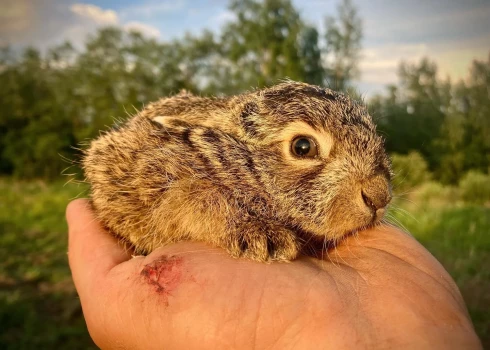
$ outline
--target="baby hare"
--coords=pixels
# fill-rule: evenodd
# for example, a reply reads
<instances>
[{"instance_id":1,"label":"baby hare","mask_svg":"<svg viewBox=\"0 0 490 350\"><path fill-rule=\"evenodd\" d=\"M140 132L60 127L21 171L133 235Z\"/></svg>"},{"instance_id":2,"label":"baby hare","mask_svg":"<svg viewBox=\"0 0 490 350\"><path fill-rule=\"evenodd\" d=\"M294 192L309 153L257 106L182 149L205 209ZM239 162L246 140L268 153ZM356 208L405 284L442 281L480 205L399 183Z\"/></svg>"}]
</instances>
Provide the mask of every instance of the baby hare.
<instances>
[{"instance_id":1,"label":"baby hare","mask_svg":"<svg viewBox=\"0 0 490 350\"><path fill-rule=\"evenodd\" d=\"M197 240L224 248L232 255L262 261L295 259L310 241L336 242L348 234L377 223L382 217L391 198L390 163L372 120L364 107L342 94L315 86L290 81L272 87L226 98L197 97L184 93L152 103L117 129L110 130L94 141L85 152L82 162L86 177L91 186L91 200L97 216L110 231L132 244L137 253L148 253L160 246L183 240Z\"/></svg>"}]
</instances>

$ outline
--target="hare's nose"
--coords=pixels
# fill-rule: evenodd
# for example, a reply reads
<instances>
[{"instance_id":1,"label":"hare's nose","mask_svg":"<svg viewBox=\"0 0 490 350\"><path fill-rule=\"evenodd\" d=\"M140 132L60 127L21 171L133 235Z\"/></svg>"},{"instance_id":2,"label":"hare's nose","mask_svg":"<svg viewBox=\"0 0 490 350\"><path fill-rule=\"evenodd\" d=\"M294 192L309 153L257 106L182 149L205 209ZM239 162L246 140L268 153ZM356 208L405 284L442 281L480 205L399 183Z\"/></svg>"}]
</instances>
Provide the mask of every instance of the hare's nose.
<instances>
[{"instance_id":1,"label":"hare's nose","mask_svg":"<svg viewBox=\"0 0 490 350\"><path fill-rule=\"evenodd\" d=\"M387 180L382 176L377 176L367 181L362 187L361 194L363 201L367 207L371 209L378 217L382 216L384 214L385 208L392 198L390 186Z\"/></svg>"}]
</instances>

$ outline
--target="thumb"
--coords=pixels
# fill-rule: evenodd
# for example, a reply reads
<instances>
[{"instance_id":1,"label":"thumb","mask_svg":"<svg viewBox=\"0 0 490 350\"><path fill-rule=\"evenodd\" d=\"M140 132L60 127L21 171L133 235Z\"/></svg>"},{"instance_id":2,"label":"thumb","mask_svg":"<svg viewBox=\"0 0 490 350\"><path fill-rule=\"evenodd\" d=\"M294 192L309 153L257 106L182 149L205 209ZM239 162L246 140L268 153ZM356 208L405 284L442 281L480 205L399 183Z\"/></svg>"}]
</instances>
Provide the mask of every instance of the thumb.
<instances>
[{"instance_id":1,"label":"thumb","mask_svg":"<svg viewBox=\"0 0 490 350\"><path fill-rule=\"evenodd\" d=\"M119 242L104 229L96 219L90 207L89 201L85 199L78 199L71 202L67 207L66 214L69 230L68 258L74 281L79 294L84 294L85 289L93 285L93 283L105 277L110 270L117 265L131 258L130 254L124 245Z\"/></svg>"}]
</instances>

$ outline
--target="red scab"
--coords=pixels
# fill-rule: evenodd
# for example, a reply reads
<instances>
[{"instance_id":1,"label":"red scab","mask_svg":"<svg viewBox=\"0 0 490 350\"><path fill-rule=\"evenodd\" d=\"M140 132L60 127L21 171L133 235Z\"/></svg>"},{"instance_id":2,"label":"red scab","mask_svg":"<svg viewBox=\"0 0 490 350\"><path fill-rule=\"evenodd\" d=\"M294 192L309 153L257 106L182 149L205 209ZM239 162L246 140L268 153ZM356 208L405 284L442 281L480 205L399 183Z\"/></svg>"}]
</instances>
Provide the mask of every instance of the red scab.
<instances>
[{"instance_id":1,"label":"red scab","mask_svg":"<svg viewBox=\"0 0 490 350\"><path fill-rule=\"evenodd\" d=\"M140 274L148 284L154 287L155 291L164 297L165 303L168 304L168 297L175 288L179 285L182 280L182 258L173 256L169 257L165 256L161 256L152 262L144 266L144 267Z\"/></svg>"}]
</instances>

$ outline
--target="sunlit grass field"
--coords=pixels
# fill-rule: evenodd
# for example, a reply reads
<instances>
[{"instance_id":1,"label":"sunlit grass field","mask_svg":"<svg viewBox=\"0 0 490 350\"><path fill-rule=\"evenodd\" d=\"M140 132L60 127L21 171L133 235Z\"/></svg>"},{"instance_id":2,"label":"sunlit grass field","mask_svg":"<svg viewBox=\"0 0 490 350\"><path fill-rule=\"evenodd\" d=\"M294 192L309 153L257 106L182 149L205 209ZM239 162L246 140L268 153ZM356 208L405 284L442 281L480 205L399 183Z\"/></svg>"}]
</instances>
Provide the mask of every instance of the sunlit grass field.
<instances>
[{"instance_id":1,"label":"sunlit grass field","mask_svg":"<svg viewBox=\"0 0 490 350\"><path fill-rule=\"evenodd\" d=\"M17 182L6 179L0 179L0 260L0 349L79 349L96 348L91 341L84 322L79 300L71 280L67 259L67 228L64 217L65 207L69 200L77 196L83 189L73 185L63 186L63 182L48 184L41 182Z\"/></svg>"},{"instance_id":2,"label":"sunlit grass field","mask_svg":"<svg viewBox=\"0 0 490 350\"><path fill-rule=\"evenodd\" d=\"M86 188L61 182L47 184L43 182L20 182L5 178L0 180L0 282L0 349L80 349L95 348L88 335L77 295L71 281L67 260L67 229L64 217L64 210L69 200L86 193ZM426 183L396 199L389 216L416 236L442 263L457 282L465 299L477 331L485 347L490 347L490 207L463 202L457 188L444 187L436 183Z\"/></svg>"},{"instance_id":3,"label":"sunlit grass field","mask_svg":"<svg viewBox=\"0 0 490 350\"><path fill-rule=\"evenodd\" d=\"M482 205L471 204L463 202L459 197L457 189L444 187L437 183L426 183L402 198L395 199L389 216L393 217L392 221L412 233L445 267L458 285L465 300L477 332L486 349L490 347L490 207Z\"/></svg>"}]
</instances>

